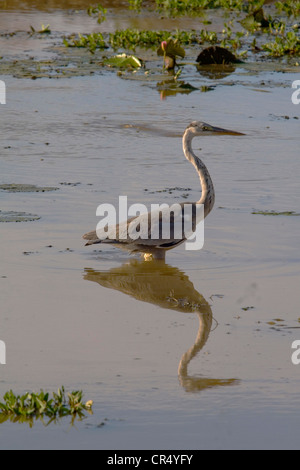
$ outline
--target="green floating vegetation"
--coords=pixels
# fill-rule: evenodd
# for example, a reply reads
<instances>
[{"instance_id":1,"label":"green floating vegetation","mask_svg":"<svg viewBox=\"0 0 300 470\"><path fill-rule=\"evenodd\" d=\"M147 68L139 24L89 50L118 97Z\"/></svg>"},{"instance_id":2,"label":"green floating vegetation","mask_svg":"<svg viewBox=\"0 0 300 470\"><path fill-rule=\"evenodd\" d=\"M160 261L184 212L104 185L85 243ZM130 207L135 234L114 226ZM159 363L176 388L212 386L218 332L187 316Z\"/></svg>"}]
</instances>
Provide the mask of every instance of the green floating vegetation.
<instances>
[{"instance_id":1,"label":"green floating vegetation","mask_svg":"<svg viewBox=\"0 0 300 470\"><path fill-rule=\"evenodd\" d=\"M267 52L274 57L281 57L285 55L300 55L300 37L293 31L289 31L285 35L276 37L275 40L262 45L261 48Z\"/></svg>"},{"instance_id":2,"label":"green floating vegetation","mask_svg":"<svg viewBox=\"0 0 300 470\"><path fill-rule=\"evenodd\" d=\"M219 39L216 32L203 29L198 32L194 30L188 31L177 30L172 32L168 31L135 30L135 29L118 30L113 33L110 33L107 42L101 32L84 35L80 34L76 37L64 38L63 43L68 47L88 48L92 53L97 49L103 50L111 47L115 50L119 49L134 50L138 47L143 48L157 48L158 44L173 41L182 46L210 44L214 45L218 43L223 47L229 47L235 51L243 47L242 38L248 36L243 32L237 32L233 34L231 29L226 23L223 32L223 39ZM280 30L275 30L269 33L276 37L274 40L260 45L261 50L266 51L271 57L281 57L285 55L293 55L295 56L300 54L300 38L296 31L289 31L285 34L285 24L280 23ZM259 23L254 22L253 27L257 30ZM240 56L245 55L248 51L243 51ZM256 47L256 39L254 39L255 44L252 45ZM272 26L270 23L270 30Z\"/></svg>"},{"instance_id":3,"label":"green floating vegetation","mask_svg":"<svg viewBox=\"0 0 300 470\"><path fill-rule=\"evenodd\" d=\"M241 0L155 0L153 2L157 11L161 13L165 13L171 16L186 15L184 14L195 15L202 15L203 10L212 9L235 10L239 11L252 12L258 10L266 3L265 0L255 0L251 1ZM278 1L274 4L279 13L284 13L289 17L296 17L300 15L300 0L288 0L286 1ZM130 8L140 12L144 4L150 4L142 0L129 0Z\"/></svg>"},{"instance_id":4,"label":"green floating vegetation","mask_svg":"<svg viewBox=\"0 0 300 470\"><path fill-rule=\"evenodd\" d=\"M39 187L34 185L28 184L17 184L11 183L13 184L4 184L0 185L0 190L4 190L4 191L16 193L17 192L45 192L58 190L58 188L54 187Z\"/></svg>"},{"instance_id":5,"label":"green floating vegetation","mask_svg":"<svg viewBox=\"0 0 300 470\"><path fill-rule=\"evenodd\" d=\"M288 17L292 16L296 18L300 15L300 1L298 0L290 0L286 1L276 1L275 5L279 13L280 13L284 12Z\"/></svg>"},{"instance_id":6,"label":"green floating vegetation","mask_svg":"<svg viewBox=\"0 0 300 470\"><path fill-rule=\"evenodd\" d=\"M243 0L156 0L157 10L167 12L172 15L184 14L189 13L199 13L199 10L208 9L214 9L218 8L243 10Z\"/></svg>"},{"instance_id":7,"label":"green floating vegetation","mask_svg":"<svg viewBox=\"0 0 300 470\"><path fill-rule=\"evenodd\" d=\"M262 215L279 216L300 216L300 213L297 213L293 211L289 211L277 212L272 210L270 211L258 211L254 210L256 211L252 211L252 214Z\"/></svg>"},{"instance_id":8,"label":"green floating vegetation","mask_svg":"<svg viewBox=\"0 0 300 470\"><path fill-rule=\"evenodd\" d=\"M26 212L0 211L0 222L32 222L40 219L40 216L33 214L27 214Z\"/></svg>"},{"instance_id":9,"label":"green floating vegetation","mask_svg":"<svg viewBox=\"0 0 300 470\"><path fill-rule=\"evenodd\" d=\"M109 43L114 48L120 47L124 48L141 47L156 47L164 41L177 43L177 48L180 44L184 45L201 44L205 42L217 42L217 34L214 32L209 32L203 29L197 32L194 30L189 31L177 30L172 32L164 30L157 31L149 30L125 29L127 30L118 30L109 35Z\"/></svg>"},{"instance_id":10,"label":"green floating vegetation","mask_svg":"<svg viewBox=\"0 0 300 470\"><path fill-rule=\"evenodd\" d=\"M299 24L293 24L291 19L286 23L287 18L293 17L297 18L300 14L300 0L293 2L276 2L276 9L273 5L273 13L279 12L280 18L270 16L265 14L263 7L266 1L262 0L247 1L243 0L164 0L155 0L156 10L171 13L175 16L179 14L198 14L205 9L214 8L221 8L225 10L239 10L243 12L243 17L238 22L244 29L240 31L234 31L232 19L227 25L225 21L222 33L205 29L184 31L184 30L169 31L161 30L143 30L133 29L117 30L111 33L97 33L73 35L63 40L65 46L70 47L87 48L93 53L98 49L102 50L111 48L116 51L119 49L135 51L136 47L155 49L166 59L171 57L170 67L169 60L165 61L166 68L174 68L175 60L167 51L168 45L176 45L177 49L181 48L181 52L174 54L183 58L182 46L206 45L219 45L238 53L238 58L244 58L250 50L256 53L267 53L269 57L279 58L286 55L295 57L300 54ZM96 8L89 8L88 13L92 16L96 15L99 23L104 21L106 12L99 4ZM143 1L129 1L130 7L136 9L142 9ZM253 35L253 40L250 44L249 33ZM149 8L149 1L145 5ZM212 22L203 21L207 24Z\"/></svg>"},{"instance_id":11,"label":"green floating vegetation","mask_svg":"<svg viewBox=\"0 0 300 470\"><path fill-rule=\"evenodd\" d=\"M31 31L30 32L31 36L33 34L50 34L51 32L50 25L48 24L46 25L42 24L40 30L36 30L33 26L30 26Z\"/></svg>"},{"instance_id":12,"label":"green floating vegetation","mask_svg":"<svg viewBox=\"0 0 300 470\"><path fill-rule=\"evenodd\" d=\"M249 14L242 20L240 22L243 27L251 32L255 32L259 30L259 29L263 29L270 28L275 25L277 26L282 23L278 20L279 19L273 20L271 16L267 17L266 16L262 7L260 9L253 12Z\"/></svg>"},{"instance_id":13,"label":"green floating vegetation","mask_svg":"<svg viewBox=\"0 0 300 470\"><path fill-rule=\"evenodd\" d=\"M176 15L190 13L199 13L199 10L218 8L233 8L242 9L243 5L243 0L155 0L156 10L160 12L164 12L172 15ZM140 11L142 8L144 3L143 0L129 0L130 7L135 10Z\"/></svg>"},{"instance_id":14,"label":"green floating vegetation","mask_svg":"<svg viewBox=\"0 0 300 470\"><path fill-rule=\"evenodd\" d=\"M106 17L107 9L106 9L100 4L96 5L98 6L92 6L88 7L87 12L89 16L98 18L97 19L97 23L100 24L106 20Z\"/></svg>"},{"instance_id":15,"label":"green floating vegetation","mask_svg":"<svg viewBox=\"0 0 300 470\"><path fill-rule=\"evenodd\" d=\"M132 69L140 68L142 65L141 61L136 57L132 55L128 55L124 53L123 54L119 54L113 57L104 60L103 63L108 66L120 68L134 68Z\"/></svg>"},{"instance_id":16,"label":"green floating vegetation","mask_svg":"<svg viewBox=\"0 0 300 470\"><path fill-rule=\"evenodd\" d=\"M188 14L191 15L202 15L203 10L214 9L245 11L249 12L261 8L264 4L266 0L255 0L251 1L239 0L155 0L154 2L156 11L167 14L170 16L176 16ZM150 3L142 0L129 0L130 8L140 12L145 3ZM284 11L295 10L291 3L298 3L289 1Z\"/></svg>"},{"instance_id":17,"label":"green floating vegetation","mask_svg":"<svg viewBox=\"0 0 300 470\"><path fill-rule=\"evenodd\" d=\"M51 399L49 393L42 390L39 393L29 392L22 395L15 395L12 390L8 391L3 397L4 403L0 403L0 424L8 420L14 422L27 423L31 428L36 420L41 420L45 425L49 425L50 423L66 416L72 416L72 423L76 418L80 420L85 417L85 411L91 412L93 402L90 400L84 404L82 400L83 398L83 391L74 391L66 395L64 387L61 387L57 392L53 394ZM44 418L48 418L48 422L44 422Z\"/></svg>"},{"instance_id":18,"label":"green floating vegetation","mask_svg":"<svg viewBox=\"0 0 300 470\"><path fill-rule=\"evenodd\" d=\"M134 49L137 47L144 47L148 48L157 47L158 44L170 37L170 32L166 31L136 30L138 29L126 29L124 30L117 30L109 35L109 43L111 47L115 49L120 48L125 48Z\"/></svg>"},{"instance_id":19,"label":"green floating vegetation","mask_svg":"<svg viewBox=\"0 0 300 470\"><path fill-rule=\"evenodd\" d=\"M5 211L1 211L0 209L0 223L19 222L26 222L35 221L40 219L40 216L28 213L23 212Z\"/></svg>"},{"instance_id":20,"label":"green floating vegetation","mask_svg":"<svg viewBox=\"0 0 300 470\"><path fill-rule=\"evenodd\" d=\"M125 49L134 50L138 47L145 48L157 48L159 44L165 41L169 42L172 41L177 42L178 45L191 45L208 43L215 44L218 40L217 33L203 29L198 32L194 30L188 31L177 30L172 32L164 30L157 31L149 30L126 29L124 30L117 30L113 33L109 34L106 40L101 32L83 35L71 36L62 40L66 47L88 48L92 53L97 49L106 49L110 47L116 50L120 48Z\"/></svg>"},{"instance_id":21,"label":"green floating vegetation","mask_svg":"<svg viewBox=\"0 0 300 470\"><path fill-rule=\"evenodd\" d=\"M93 33L85 35L79 33L76 37L72 35L69 39L65 38L63 40L64 45L67 47L88 48L92 52L98 49L104 49L108 47L101 32Z\"/></svg>"},{"instance_id":22,"label":"green floating vegetation","mask_svg":"<svg viewBox=\"0 0 300 470\"><path fill-rule=\"evenodd\" d=\"M193 190L191 188L173 187L171 188L165 188L160 190L150 191L148 189L144 189L144 191L149 191L149 194L162 193L174 194L172 193L175 192L182 192L187 193Z\"/></svg>"}]
</instances>

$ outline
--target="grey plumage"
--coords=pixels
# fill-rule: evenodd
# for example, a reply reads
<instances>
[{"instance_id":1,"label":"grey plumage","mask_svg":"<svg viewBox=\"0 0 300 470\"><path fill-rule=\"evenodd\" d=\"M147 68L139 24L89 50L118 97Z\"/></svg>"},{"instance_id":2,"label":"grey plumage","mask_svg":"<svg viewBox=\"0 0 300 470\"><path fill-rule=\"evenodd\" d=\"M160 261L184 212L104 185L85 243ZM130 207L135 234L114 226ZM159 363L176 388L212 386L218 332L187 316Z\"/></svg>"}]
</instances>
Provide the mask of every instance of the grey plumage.
<instances>
[{"instance_id":1,"label":"grey plumage","mask_svg":"<svg viewBox=\"0 0 300 470\"><path fill-rule=\"evenodd\" d=\"M139 252L146 255L150 255L155 259L165 259L165 252L181 244L188 238L184 232L180 238L174 237L174 223L175 215L170 217L170 238L167 239L162 237L162 229L163 211L157 217L158 224L157 231L160 235L156 238L151 238L151 225L153 218L153 213L144 214L133 217L124 222L113 227L115 238L99 239L96 231L89 232L82 237L87 241L86 245L91 245L101 243L109 243L132 252ZM210 213L214 205L215 197L215 193L213 183L211 177L207 168L201 159L195 155L192 149L192 141L194 137L204 135L226 134L235 135L244 135L239 133L220 128L215 127L203 122L193 121L184 131L182 142L184 155L190 163L192 163L198 174L202 191L199 201L192 203L185 202L180 204L181 212L178 216L183 220L185 216L184 209L188 204L192 204L193 231L200 220L197 220L197 209L204 204L204 218ZM128 229L132 222L142 225L146 223L149 232L139 238L131 238ZM120 233L125 233L129 235L125 238L120 236Z\"/></svg>"}]
</instances>

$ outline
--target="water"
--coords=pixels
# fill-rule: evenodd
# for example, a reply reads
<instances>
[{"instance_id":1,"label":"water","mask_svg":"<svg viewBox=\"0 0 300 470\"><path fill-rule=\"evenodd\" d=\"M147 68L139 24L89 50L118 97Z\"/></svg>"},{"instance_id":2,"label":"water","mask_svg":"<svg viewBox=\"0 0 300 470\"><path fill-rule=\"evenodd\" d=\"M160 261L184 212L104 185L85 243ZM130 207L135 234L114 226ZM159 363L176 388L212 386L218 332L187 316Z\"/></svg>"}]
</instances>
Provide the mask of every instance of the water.
<instances>
[{"instance_id":1,"label":"water","mask_svg":"<svg viewBox=\"0 0 300 470\"><path fill-rule=\"evenodd\" d=\"M71 428L68 421L46 427L37 422L31 430L25 425L7 422L1 425L1 448L183 449L250 448L299 448L299 366L292 364L292 342L299 338L299 216L255 215L252 211L299 211L299 108L291 103L291 83L300 75L268 66L251 65L236 67L230 76L220 79L209 79L186 69L182 78L200 89L188 95L177 94L161 101L155 80L119 78L114 71L100 71L94 75L69 78L29 80L5 76L8 103L0 108L2 124L0 185L10 183L57 187L56 191L40 193L1 193L1 211L21 211L39 215L41 220L24 223L1 223L1 339L6 345L6 365L0 365L0 395L11 388L17 393L43 388L53 392L63 384L67 390L83 389L86 399L94 400L93 415ZM205 222L205 246L200 252L186 251L184 245L168 253L166 266L143 262L113 248L85 247L80 235L96 227L96 207L103 202L116 204L120 195L127 195L129 203L179 202L186 192L189 200L198 200L200 191L197 175L181 153L181 133L193 118L245 133L242 137L223 136L194 139L194 150L202 156L210 171L216 188L216 206ZM216 86L211 92L202 93L199 86L209 84Z\"/></svg>"}]
</instances>

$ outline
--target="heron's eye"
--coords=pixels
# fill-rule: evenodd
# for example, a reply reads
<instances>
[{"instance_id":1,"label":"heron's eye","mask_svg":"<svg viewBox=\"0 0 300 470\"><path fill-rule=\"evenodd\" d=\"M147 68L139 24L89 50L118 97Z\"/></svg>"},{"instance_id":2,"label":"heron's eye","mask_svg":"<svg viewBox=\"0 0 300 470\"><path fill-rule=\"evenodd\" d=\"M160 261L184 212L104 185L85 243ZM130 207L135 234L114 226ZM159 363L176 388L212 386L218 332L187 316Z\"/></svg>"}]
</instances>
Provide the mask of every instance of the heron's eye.
<instances>
[{"instance_id":1,"label":"heron's eye","mask_svg":"<svg viewBox=\"0 0 300 470\"><path fill-rule=\"evenodd\" d=\"M204 131L208 131L209 130L208 126L203 126L202 129Z\"/></svg>"}]
</instances>

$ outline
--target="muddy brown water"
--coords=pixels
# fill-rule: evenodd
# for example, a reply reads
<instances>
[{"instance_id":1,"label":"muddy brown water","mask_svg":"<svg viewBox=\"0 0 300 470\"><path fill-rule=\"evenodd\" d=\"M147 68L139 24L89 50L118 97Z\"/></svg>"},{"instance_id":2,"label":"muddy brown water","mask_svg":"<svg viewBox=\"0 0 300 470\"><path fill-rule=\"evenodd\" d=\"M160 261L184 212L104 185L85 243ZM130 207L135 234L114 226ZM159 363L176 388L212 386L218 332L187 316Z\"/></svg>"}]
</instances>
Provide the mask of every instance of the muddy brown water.
<instances>
[{"instance_id":1,"label":"muddy brown water","mask_svg":"<svg viewBox=\"0 0 300 470\"><path fill-rule=\"evenodd\" d=\"M299 319L299 217L259 215L253 211L299 212L299 107L291 102L292 82L299 77L299 70L278 65L249 63L238 66L224 76L201 75L191 66L186 66L181 78L196 88L192 93L171 95L163 99L156 83L164 78L158 70L152 79L129 74L122 78L110 70L69 78L15 78L12 73L0 77L6 83L7 103L0 106L1 128L0 185L29 185L59 189L44 192L0 191L0 211L33 214L41 218L37 221L0 223L1 249L0 277L1 305L0 339L6 344L6 365L0 364L0 396L11 388L17 393L43 388L53 392L63 384L67 390L82 389L86 398L94 401L93 414L70 428L68 420L45 427L38 421L31 430L24 424L6 422L0 426L0 448L167 449L265 448L299 448L299 366L292 363L292 341L300 340ZM216 188L216 206L205 222L205 245L201 251L186 251L184 245L168 253L166 264L146 262L113 248L84 247L81 235L97 226L96 207L103 202L117 205L119 195L127 195L129 204L137 202L147 204L199 199L200 190L197 175L182 153L180 136L188 123L195 119L243 132L244 136L205 137L194 140L194 151L202 156L211 173ZM10 17L19 24L28 14L39 23L45 11L10 9L1 13L1 22ZM50 12L52 25L58 19L62 33L67 27L66 12L61 9ZM8 38L7 56L16 51ZM36 46L42 57L47 41ZM201 86L212 86L211 92L201 92ZM79 21L90 21L82 11ZM22 45L16 53L23 55Z\"/></svg>"}]
</instances>

